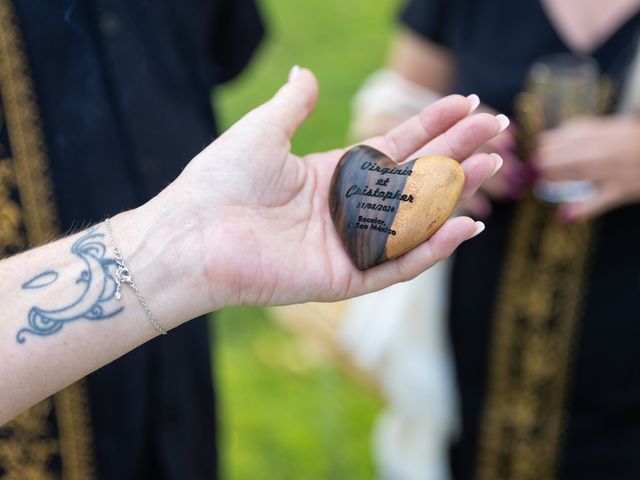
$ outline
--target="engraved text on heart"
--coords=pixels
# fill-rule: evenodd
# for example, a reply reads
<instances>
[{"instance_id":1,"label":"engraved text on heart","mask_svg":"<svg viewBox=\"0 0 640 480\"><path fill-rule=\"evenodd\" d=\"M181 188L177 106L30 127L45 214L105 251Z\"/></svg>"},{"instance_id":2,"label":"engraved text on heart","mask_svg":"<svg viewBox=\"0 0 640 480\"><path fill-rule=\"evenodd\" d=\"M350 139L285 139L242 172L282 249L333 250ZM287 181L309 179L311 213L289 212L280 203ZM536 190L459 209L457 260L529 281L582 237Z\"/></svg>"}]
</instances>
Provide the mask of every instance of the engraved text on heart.
<instances>
[{"instance_id":1,"label":"engraved text on heart","mask_svg":"<svg viewBox=\"0 0 640 480\"><path fill-rule=\"evenodd\" d=\"M390 191L379 188L388 186L390 181L390 177L377 179L375 189L368 186L364 186L353 185L349 187L345 195L346 199L355 196L366 196L376 198L383 202L390 200L397 200L412 203L414 202L414 195L403 194L401 190ZM350 222L347 226L347 230L369 230L392 236L398 235L396 231L390 228L383 219L358 216L357 222ZM392 168L384 167L374 162L366 161L361 166L361 170L367 170L380 173L382 176L391 175L411 176L413 172L410 168L404 168L400 167ZM376 211L387 213L392 213L396 212L396 208L391 205L386 205L372 201L369 202L365 201L360 201L356 206L357 209Z\"/></svg>"}]
</instances>

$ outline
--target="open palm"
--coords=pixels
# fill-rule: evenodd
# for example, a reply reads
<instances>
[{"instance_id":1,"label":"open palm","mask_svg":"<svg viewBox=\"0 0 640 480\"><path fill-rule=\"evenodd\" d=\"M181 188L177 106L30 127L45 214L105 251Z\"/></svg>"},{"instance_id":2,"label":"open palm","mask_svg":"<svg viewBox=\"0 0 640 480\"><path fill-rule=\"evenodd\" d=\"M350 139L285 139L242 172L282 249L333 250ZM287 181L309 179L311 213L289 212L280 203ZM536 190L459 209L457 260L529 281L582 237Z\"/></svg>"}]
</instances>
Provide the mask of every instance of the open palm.
<instances>
[{"instance_id":1,"label":"open palm","mask_svg":"<svg viewBox=\"0 0 640 480\"><path fill-rule=\"evenodd\" d=\"M398 259L361 273L351 262L332 223L328 206L328 193L333 172L345 149L299 157L291 153L290 139L315 106L318 89L315 77L307 70L303 70L268 102L247 115L191 162L172 189L182 198L187 198L198 230L188 244L201 243L204 265L203 272L216 308L229 305L277 305L314 301L335 301L367 293L414 277L449 255L463 242L477 234L483 226L466 217L451 219L428 241ZM469 197L501 164L500 159L486 154L473 155L476 149L504 129L506 119L487 114L468 115L476 101L460 96L449 96L386 135L363 142L400 161L431 154L445 155L461 161L466 174L465 197Z\"/></svg>"}]
</instances>

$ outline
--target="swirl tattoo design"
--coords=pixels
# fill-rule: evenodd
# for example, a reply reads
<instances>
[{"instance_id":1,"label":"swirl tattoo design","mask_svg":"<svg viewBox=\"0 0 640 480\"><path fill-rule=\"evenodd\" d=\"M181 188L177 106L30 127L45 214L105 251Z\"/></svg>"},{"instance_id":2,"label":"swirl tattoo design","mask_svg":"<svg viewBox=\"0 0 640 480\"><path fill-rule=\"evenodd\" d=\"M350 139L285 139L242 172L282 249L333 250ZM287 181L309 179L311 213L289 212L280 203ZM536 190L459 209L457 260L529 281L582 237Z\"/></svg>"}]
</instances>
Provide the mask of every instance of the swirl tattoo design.
<instances>
[{"instance_id":1,"label":"swirl tattoo design","mask_svg":"<svg viewBox=\"0 0 640 480\"><path fill-rule=\"evenodd\" d=\"M34 306L30 310L28 316L28 326L19 330L16 337L18 343L25 343L27 334L46 336L54 334L60 331L66 323L81 320L97 321L113 317L121 312L125 308L121 306L110 310L106 304L115 297L116 283L113 273L117 266L115 261L110 258L105 258L106 248L104 241L105 234L97 232L94 227L71 246L71 253L79 258L86 265L74 283L84 286L80 296L71 304L58 309L46 309ZM59 276L58 272L48 270L37 275L22 285L22 289L42 289L56 285Z\"/></svg>"}]
</instances>

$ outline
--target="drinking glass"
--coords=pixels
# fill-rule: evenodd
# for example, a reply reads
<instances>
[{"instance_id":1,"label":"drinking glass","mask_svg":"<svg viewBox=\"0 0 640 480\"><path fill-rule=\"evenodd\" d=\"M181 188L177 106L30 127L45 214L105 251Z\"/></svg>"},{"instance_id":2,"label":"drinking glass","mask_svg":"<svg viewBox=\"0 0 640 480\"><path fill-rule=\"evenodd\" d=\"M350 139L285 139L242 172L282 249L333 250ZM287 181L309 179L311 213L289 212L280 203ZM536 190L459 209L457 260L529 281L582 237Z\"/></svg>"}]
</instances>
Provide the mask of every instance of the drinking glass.
<instances>
[{"instance_id":1,"label":"drinking glass","mask_svg":"<svg viewBox=\"0 0 640 480\"><path fill-rule=\"evenodd\" d=\"M593 57L569 54L558 54L542 58L534 63L529 70L527 81L527 98L537 108L529 108L529 113L534 112L538 117L535 122L539 127L535 130L542 131L556 128L576 117L602 114L602 84L599 66ZM550 181L542 180L535 185L534 192L539 199L551 203L575 202L587 199L596 193L595 186L587 181Z\"/></svg>"}]
</instances>

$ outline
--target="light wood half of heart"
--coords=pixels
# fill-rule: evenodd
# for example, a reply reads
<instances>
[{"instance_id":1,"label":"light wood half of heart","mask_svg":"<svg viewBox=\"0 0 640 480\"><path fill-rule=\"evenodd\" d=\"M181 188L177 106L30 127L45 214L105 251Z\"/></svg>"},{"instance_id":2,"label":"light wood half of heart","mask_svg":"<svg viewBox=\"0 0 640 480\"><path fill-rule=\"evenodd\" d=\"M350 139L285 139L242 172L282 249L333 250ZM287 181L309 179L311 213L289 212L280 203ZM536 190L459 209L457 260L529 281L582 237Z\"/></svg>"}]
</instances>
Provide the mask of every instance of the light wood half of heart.
<instances>
[{"instance_id":1,"label":"light wood half of heart","mask_svg":"<svg viewBox=\"0 0 640 480\"><path fill-rule=\"evenodd\" d=\"M332 219L349 255L357 267L362 270L401 256L430 238L443 224L453 212L459 200L465 181L463 169L455 160L441 156L424 157L399 165L382 153L370 147L358 146L346 153L337 166L332 180L329 203Z\"/></svg>"},{"instance_id":2,"label":"light wood half of heart","mask_svg":"<svg viewBox=\"0 0 640 480\"><path fill-rule=\"evenodd\" d=\"M445 222L454 211L463 190L465 179L464 172L459 163L450 158L442 156L433 156L416 159L412 167L413 173L406 182L404 192L413 196L415 200L411 203L402 203L395 217L391 229L402 234L389 237L385 251L385 258L390 259L397 258L430 238Z\"/></svg>"}]
</instances>

